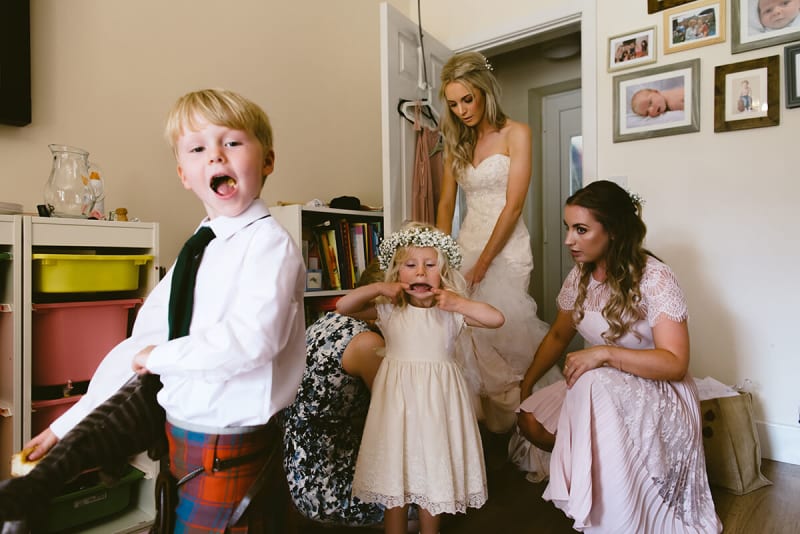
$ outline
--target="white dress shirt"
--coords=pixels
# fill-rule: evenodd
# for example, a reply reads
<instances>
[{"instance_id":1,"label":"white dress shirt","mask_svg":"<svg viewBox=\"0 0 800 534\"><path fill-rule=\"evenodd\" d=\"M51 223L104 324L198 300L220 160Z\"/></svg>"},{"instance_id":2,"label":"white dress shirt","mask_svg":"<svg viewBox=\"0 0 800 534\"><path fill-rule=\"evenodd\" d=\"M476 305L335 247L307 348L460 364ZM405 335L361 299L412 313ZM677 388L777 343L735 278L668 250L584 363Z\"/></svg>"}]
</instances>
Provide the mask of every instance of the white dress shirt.
<instances>
[{"instance_id":1,"label":"white dress shirt","mask_svg":"<svg viewBox=\"0 0 800 534\"><path fill-rule=\"evenodd\" d=\"M235 217L220 217L201 223L211 227L217 237L208 244L197 274L192 320L189 335L168 341L168 307L173 267L152 291L139 311L130 337L111 350L99 366L84 397L50 426L60 438L91 411L115 392L133 375L131 365L134 354L149 345L155 345L147 362L147 369L159 375L164 386L157 398L171 420L197 426L221 428L264 424L276 413L294 400L305 364L305 348L303 295L305 284L305 269L299 249L284 229L271 217L263 201L257 198L245 212Z\"/></svg>"}]
</instances>

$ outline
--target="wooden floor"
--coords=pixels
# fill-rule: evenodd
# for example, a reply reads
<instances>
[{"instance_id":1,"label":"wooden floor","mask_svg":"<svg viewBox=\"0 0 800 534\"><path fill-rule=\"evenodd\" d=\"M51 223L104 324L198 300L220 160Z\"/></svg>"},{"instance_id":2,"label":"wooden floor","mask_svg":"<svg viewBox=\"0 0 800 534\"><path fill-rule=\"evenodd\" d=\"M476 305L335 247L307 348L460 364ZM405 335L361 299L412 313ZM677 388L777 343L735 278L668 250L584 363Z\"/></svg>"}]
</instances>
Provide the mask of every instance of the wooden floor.
<instances>
[{"instance_id":1,"label":"wooden floor","mask_svg":"<svg viewBox=\"0 0 800 534\"><path fill-rule=\"evenodd\" d=\"M550 503L540 499L547 482L533 484L524 479L524 475L504 460L503 451L488 451L487 470L489 482L489 500L481 509L470 510L467 514L444 517L441 534L563 534L575 532L571 527L572 522ZM742 496L736 496L720 489L712 488L713 498L724 528L724 534L800 534L800 466L764 460L762 466L762 473L774 484ZM299 530L300 534L367 534L380 533L380 529L360 528L323 527L311 525L302 525Z\"/></svg>"}]
</instances>

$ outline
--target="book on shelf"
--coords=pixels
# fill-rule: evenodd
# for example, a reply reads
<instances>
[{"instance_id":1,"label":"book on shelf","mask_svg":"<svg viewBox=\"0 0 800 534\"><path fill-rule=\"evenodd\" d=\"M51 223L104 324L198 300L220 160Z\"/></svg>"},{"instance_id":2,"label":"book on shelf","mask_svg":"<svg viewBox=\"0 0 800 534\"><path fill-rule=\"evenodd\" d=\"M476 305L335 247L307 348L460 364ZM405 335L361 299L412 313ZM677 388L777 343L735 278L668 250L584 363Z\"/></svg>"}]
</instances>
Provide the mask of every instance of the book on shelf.
<instances>
[{"instance_id":1,"label":"book on shelf","mask_svg":"<svg viewBox=\"0 0 800 534\"><path fill-rule=\"evenodd\" d=\"M308 326L324 315L326 313L330 311L335 311L337 302L340 296L332 296L328 297L324 297L308 299L304 307L306 326Z\"/></svg>"},{"instance_id":2,"label":"book on shelf","mask_svg":"<svg viewBox=\"0 0 800 534\"><path fill-rule=\"evenodd\" d=\"M368 261L369 261L378 256L378 248L383 236L383 221L370 221L368 224L369 231L368 240L368 248L369 252Z\"/></svg>"},{"instance_id":3,"label":"book on shelf","mask_svg":"<svg viewBox=\"0 0 800 534\"><path fill-rule=\"evenodd\" d=\"M360 278L361 274L366 270L368 254L367 248L366 233L369 231L366 222L356 222L352 224L350 229L354 268L356 281Z\"/></svg>"},{"instance_id":4,"label":"book on shelf","mask_svg":"<svg viewBox=\"0 0 800 534\"><path fill-rule=\"evenodd\" d=\"M342 289L351 289L355 287L356 277L354 265L350 231L350 223L345 217L338 220L337 237L337 244L340 244L339 249L340 272L342 277Z\"/></svg>"},{"instance_id":5,"label":"book on shelf","mask_svg":"<svg viewBox=\"0 0 800 534\"><path fill-rule=\"evenodd\" d=\"M339 257L335 231L330 221L325 221L313 227L313 232L317 241L323 276L328 289L337 290L342 290L342 283L339 268Z\"/></svg>"}]
</instances>

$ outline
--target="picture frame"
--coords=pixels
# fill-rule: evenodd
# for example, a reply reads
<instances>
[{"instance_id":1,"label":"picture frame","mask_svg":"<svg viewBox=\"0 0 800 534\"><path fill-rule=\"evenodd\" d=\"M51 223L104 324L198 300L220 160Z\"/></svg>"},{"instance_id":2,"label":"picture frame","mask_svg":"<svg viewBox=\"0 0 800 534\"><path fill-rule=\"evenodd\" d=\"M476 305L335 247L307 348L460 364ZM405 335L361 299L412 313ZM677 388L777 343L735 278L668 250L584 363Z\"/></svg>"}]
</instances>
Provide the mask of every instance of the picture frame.
<instances>
[{"instance_id":1,"label":"picture frame","mask_svg":"<svg viewBox=\"0 0 800 534\"><path fill-rule=\"evenodd\" d=\"M672 53L718 43L725 41L726 25L726 0L699 0L684 7L674 8L664 12L663 16L664 54Z\"/></svg>"},{"instance_id":2,"label":"picture frame","mask_svg":"<svg viewBox=\"0 0 800 534\"><path fill-rule=\"evenodd\" d=\"M800 43L794 45L790 45L784 48L785 76L784 74L786 91L785 100L785 104L787 108L793 108L800 107L800 78L797 77L800 72Z\"/></svg>"},{"instance_id":3,"label":"picture frame","mask_svg":"<svg viewBox=\"0 0 800 534\"><path fill-rule=\"evenodd\" d=\"M608 71L612 72L644 65L656 62L657 50L656 27L652 26L635 31L610 37L608 41Z\"/></svg>"},{"instance_id":4,"label":"picture frame","mask_svg":"<svg viewBox=\"0 0 800 534\"><path fill-rule=\"evenodd\" d=\"M691 60L614 76L613 81L613 139L614 143L700 131L699 95L700 87L700 59Z\"/></svg>"},{"instance_id":5,"label":"picture frame","mask_svg":"<svg viewBox=\"0 0 800 534\"><path fill-rule=\"evenodd\" d=\"M648 13L650 14L662 11L677 6L694 1L695 0L648 0Z\"/></svg>"},{"instance_id":6,"label":"picture frame","mask_svg":"<svg viewBox=\"0 0 800 534\"><path fill-rule=\"evenodd\" d=\"M731 25L732 36L731 43L731 50L734 54L793 41L800 40L800 14L793 19L786 23L787 18L779 15L773 20L766 19L762 22L759 12L759 1L777 1L775 0L731 0L731 12L732 16Z\"/></svg>"},{"instance_id":7,"label":"picture frame","mask_svg":"<svg viewBox=\"0 0 800 534\"><path fill-rule=\"evenodd\" d=\"M779 55L774 55L715 67L714 132L722 132L779 125L780 119L780 90Z\"/></svg>"}]
</instances>

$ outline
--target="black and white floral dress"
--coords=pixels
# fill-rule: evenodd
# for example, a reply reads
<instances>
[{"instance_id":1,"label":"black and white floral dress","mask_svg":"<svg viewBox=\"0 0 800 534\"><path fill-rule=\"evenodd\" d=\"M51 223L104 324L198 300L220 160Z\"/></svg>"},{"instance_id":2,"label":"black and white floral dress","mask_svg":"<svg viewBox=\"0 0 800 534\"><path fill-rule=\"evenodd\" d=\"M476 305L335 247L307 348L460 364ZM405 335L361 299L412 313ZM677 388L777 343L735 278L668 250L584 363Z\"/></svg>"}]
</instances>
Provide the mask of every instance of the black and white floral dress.
<instances>
[{"instance_id":1,"label":"black and white floral dress","mask_svg":"<svg viewBox=\"0 0 800 534\"><path fill-rule=\"evenodd\" d=\"M380 523L384 517L381 505L364 503L351 495L353 475L364 423L370 402L370 392L361 379L348 375L341 366L342 355L353 336L369 330L365 322L330 312L306 329L306 367L295 402L283 411L284 433L284 464L291 495L298 510L309 518L320 522L349 525L366 525Z\"/></svg>"}]
</instances>

